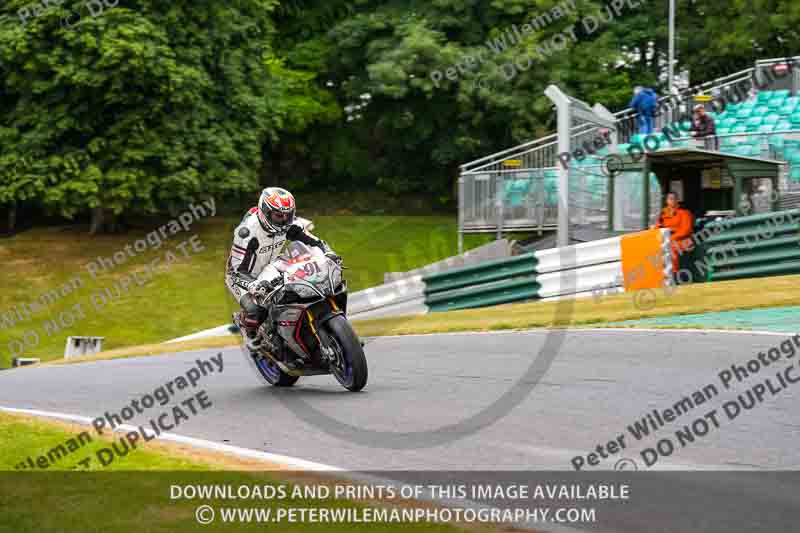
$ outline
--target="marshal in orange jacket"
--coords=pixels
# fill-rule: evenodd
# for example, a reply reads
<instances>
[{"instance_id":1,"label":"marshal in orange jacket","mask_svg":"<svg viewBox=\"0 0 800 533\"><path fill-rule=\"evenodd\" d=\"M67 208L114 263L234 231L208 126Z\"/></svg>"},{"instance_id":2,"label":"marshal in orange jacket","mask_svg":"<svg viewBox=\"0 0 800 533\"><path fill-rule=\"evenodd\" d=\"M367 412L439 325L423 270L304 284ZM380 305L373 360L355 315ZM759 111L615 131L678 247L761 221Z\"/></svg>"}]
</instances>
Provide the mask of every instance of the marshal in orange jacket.
<instances>
[{"instance_id":1,"label":"marshal in orange jacket","mask_svg":"<svg viewBox=\"0 0 800 533\"><path fill-rule=\"evenodd\" d=\"M682 251L692 250L693 244L690 238L693 228L693 215L686 209L679 207L673 209L668 206L663 209L656 226L659 228L666 228L671 230L671 237L670 235L673 267L673 272L678 272L679 268L679 257Z\"/></svg>"}]
</instances>

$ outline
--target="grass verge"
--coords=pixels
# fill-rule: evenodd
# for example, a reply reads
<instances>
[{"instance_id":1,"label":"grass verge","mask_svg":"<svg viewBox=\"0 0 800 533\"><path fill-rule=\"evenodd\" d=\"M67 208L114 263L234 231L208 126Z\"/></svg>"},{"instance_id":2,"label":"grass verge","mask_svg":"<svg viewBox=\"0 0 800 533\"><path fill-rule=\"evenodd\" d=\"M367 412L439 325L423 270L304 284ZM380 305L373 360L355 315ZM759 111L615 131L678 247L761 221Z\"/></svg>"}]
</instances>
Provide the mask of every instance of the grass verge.
<instances>
[{"instance_id":1,"label":"grass verge","mask_svg":"<svg viewBox=\"0 0 800 533\"><path fill-rule=\"evenodd\" d=\"M194 531L228 531L269 529L289 532L402 531L445 533L460 531L454 525L422 523L400 524L374 523L312 523L308 521L269 523L222 523L220 507L269 509L274 517L280 509L314 508L321 509L414 507L429 508L429 504L396 500L366 501L359 502L333 498L315 499L293 495L293 488L298 485L342 484L340 481L300 472L263 472L280 469L275 466L153 441L117 459L107 467L90 468L88 472L72 472L76 458L90 455L111 444L110 440L98 436L74 453L35 474L16 471L15 466L29 456L36 458L88 429L84 427L0 412L0 508L0 533L82 532L127 533L134 531L180 533ZM266 493L266 487L284 487L286 497L267 499L226 500L214 499L193 500L172 498L172 485L203 485L258 486ZM196 507L207 504L217 509L216 520L209 525L198 525L195 516ZM473 531L486 532L499 530L488 526L468 528Z\"/></svg>"}]
</instances>

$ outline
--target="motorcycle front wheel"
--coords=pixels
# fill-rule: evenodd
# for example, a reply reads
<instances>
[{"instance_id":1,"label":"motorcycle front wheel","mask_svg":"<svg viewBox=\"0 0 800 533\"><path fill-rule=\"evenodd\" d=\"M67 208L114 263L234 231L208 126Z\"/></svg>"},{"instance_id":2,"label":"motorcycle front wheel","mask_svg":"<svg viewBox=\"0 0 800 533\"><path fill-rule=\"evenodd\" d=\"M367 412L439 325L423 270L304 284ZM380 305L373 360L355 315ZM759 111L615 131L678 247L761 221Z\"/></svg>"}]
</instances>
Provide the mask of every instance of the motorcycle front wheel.
<instances>
[{"instance_id":1,"label":"motorcycle front wheel","mask_svg":"<svg viewBox=\"0 0 800 533\"><path fill-rule=\"evenodd\" d=\"M361 391L367 383L368 373L366 358L360 342L351 325L344 315L338 315L329 320L326 325L333 344L332 348L336 351L339 364L331 365L332 374L342 386L353 392Z\"/></svg>"}]
</instances>

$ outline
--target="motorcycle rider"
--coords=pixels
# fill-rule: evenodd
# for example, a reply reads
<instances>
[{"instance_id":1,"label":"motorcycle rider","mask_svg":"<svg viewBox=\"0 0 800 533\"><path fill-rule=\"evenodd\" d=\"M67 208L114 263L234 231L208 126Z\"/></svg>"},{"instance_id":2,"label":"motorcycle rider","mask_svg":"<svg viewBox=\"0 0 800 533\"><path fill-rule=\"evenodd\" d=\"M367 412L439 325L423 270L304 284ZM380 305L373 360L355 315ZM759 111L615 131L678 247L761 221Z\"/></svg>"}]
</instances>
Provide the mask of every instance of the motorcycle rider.
<instances>
[{"instance_id":1,"label":"motorcycle rider","mask_svg":"<svg viewBox=\"0 0 800 533\"><path fill-rule=\"evenodd\" d=\"M269 187L262 191L257 206L250 209L234 232L234 238L227 265L226 285L242 308L241 321L245 334L247 348L252 352L257 351L267 340L268 348L275 349L271 337L274 325L270 324L268 338L264 339L260 332L260 326L268 316L268 309L259 305L254 297L256 293L269 293L279 288L283 280L282 274L273 264L277 259L287 241L298 241L310 246L318 247L329 257L340 263L340 258L325 243L307 231L310 221L295 217L296 207L294 196L283 188Z\"/></svg>"}]
</instances>

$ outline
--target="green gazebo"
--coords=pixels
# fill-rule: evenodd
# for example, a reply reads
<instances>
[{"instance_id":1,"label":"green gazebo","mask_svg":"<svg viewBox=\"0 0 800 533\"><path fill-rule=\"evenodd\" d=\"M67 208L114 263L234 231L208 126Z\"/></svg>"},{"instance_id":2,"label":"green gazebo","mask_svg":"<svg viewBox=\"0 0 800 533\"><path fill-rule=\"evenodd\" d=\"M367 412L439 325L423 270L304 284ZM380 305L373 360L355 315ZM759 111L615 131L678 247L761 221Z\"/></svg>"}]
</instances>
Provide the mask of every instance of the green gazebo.
<instances>
[{"instance_id":1,"label":"green gazebo","mask_svg":"<svg viewBox=\"0 0 800 533\"><path fill-rule=\"evenodd\" d=\"M770 210L776 210L779 202L779 179L782 162L763 158L738 155L696 148L684 147L659 150L634 157L630 155L620 155L622 172L641 172L643 188L641 218L641 229L649 228L652 209L650 195L650 174L655 174L663 195L672 192L678 192L684 206L698 218L710 212L728 212L735 216L746 214L744 209L743 194L749 195L758 189L759 181L770 180L772 192ZM609 229L614 227L614 182L618 173L612 172L609 179L608 210Z\"/></svg>"}]
</instances>

